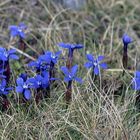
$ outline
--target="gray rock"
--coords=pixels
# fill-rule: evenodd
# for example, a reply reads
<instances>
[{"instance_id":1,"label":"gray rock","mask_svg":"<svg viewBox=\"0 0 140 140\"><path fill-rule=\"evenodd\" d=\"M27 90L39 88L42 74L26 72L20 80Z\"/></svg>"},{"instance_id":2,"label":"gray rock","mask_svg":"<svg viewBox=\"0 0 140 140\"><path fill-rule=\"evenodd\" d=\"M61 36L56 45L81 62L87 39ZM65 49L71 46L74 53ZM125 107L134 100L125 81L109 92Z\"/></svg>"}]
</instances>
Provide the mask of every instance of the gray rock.
<instances>
[{"instance_id":1,"label":"gray rock","mask_svg":"<svg viewBox=\"0 0 140 140\"><path fill-rule=\"evenodd\" d=\"M86 0L54 0L55 3L58 3L63 5L65 9L66 8L69 8L74 10L78 10L82 8L86 5Z\"/></svg>"}]
</instances>

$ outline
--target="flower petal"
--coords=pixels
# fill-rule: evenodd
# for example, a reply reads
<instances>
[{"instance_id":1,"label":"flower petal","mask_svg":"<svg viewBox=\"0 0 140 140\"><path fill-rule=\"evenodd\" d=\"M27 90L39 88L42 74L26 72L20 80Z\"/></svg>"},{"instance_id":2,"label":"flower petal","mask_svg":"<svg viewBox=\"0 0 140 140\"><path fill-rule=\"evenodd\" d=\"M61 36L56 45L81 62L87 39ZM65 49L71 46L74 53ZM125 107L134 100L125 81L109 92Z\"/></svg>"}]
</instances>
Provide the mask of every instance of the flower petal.
<instances>
[{"instance_id":1,"label":"flower petal","mask_svg":"<svg viewBox=\"0 0 140 140\"><path fill-rule=\"evenodd\" d=\"M94 74L97 75L99 74L99 70L98 66L95 66L94 70Z\"/></svg>"},{"instance_id":2,"label":"flower petal","mask_svg":"<svg viewBox=\"0 0 140 140\"><path fill-rule=\"evenodd\" d=\"M67 67L66 66L62 66L61 69L61 70L67 77L69 75L69 71Z\"/></svg>"},{"instance_id":3,"label":"flower petal","mask_svg":"<svg viewBox=\"0 0 140 140\"><path fill-rule=\"evenodd\" d=\"M8 59L8 57L4 56L6 55L0 54L0 60L5 61L9 60Z\"/></svg>"},{"instance_id":4,"label":"flower petal","mask_svg":"<svg viewBox=\"0 0 140 140\"><path fill-rule=\"evenodd\" d=\"M19 31L19 36L24 39L26 38L24 37L26 37L24 32L23 31Z\"/></svg>"},{"instance_id":5,"label":"flower petal","mask_svg":"<svg viewBox=\"0 0 140 140\"><path fill-rule=\"evenodd\" d=\"M140 78L140 71L136 71L134 75L135 75L136 78Z\"/></svg>"},{"instance_id":6,"label":"flower petal","mask_svg":"<svg viewBox=\"0 0 140 140\"><path fill-rule=\"evenodd\" d=\"M72 67L71 70L71 75L73 78L76 74L78 67L78 65L76 65Z\"/></svg>"},{"instance_id":7,"label":"flower petal","mask_svg":"<svg viewBox=\"0 0 140 140\"><path fill-rule=\"evenodd\" d=\"M28 101L31 97L31 93L29 89L26 89L24 93L24 96Z\"/></svg>"},{"instance_id":8,"label":"flower petal","mask_svg":"<svg viewBox=\"0 0 140 140\"><path fill-rule=\"evenodd\" d=\"M16 84L22 86L24 84L24 80L23 79L19 77L20 78L17 78L16 82L18 83Z\"/></svg>"},{"instance_id":9,"label":"flower petal","mask_svg":"<svg viewBox=\"0 0 140 140\"><path fill-rule=\"evenodd\" d=\"M7 52L10 54L12 54L16 52L16 50L15 49L11 49Z\"/></svg>"},{"instance_id":10,"label":"flower petal","mask_svg":"<svg viewBox=\"0 0 140 140\"><path fill-rule=\"evenodd\" d=\"M35 61L31 61L28 65L30 67L38 65L37 64Z\"/></svg>"},{"instance_id":11,"label":"flower petal","mask_svg":"<svg viewBox=\"0 0 140 140\"><path fill-rule=\"evenodd\" d=\"M94 60L94 56L91 54L87 54L86 56L88 60L93 62Z\"/></svg>"},{"instance_id":12,"label":"flower petal","mask_svg":"<svg viewBox=\"0 0 140 140\"><path fill-rule=\"evenodd\" d=\"M74 49L80 49L84 47L82 44L71 44L71 48Z\"/></svg>"},{"instance_id":13,"label":"flower petal","mask_svg":"<svg viewBox=\"0 0 140 140\"><path fill-rule=\"evenodd\" d=\"M66 82L72 81L72 79L68 77L65 77L64 80Z\"/></svg>"},{"instance_id":14,"label":"flower petal","mask_svg":"<svg viewBox=\"0 0 140 140\"><path fill-rule=\"evenodd\" d=\"M83 82L82 78L79 78L77 77L73 79L77 80L76 81L82 84Z\"/></svg>"},{"instance_id":15,"label":"flower petal","mask_svg":"<svg viewBox=\"0 0 140 140\"><path fill-rule=\"evenodd\" d=\"M103 56L98 56L97 61L101 61L106 57Z\"/></svg>"},{"instance_id":16,"label":"flower petal","mask_svg":"<svg viewBox=\"0 0 140 140\"><path fill-rule=\"evenodd\" d=\"M100 64L101 68L106 69L107 69L107 64L106 63L102 63Z\"/></svg>"},{"instance_id":17,"label":"flower petal","mask_svg":"<svg viewBox=\"0 0 140 140\"><path fill-rule=\"evenodd\" d=\"M71 44L67 43L64 43L62 42L58 44L59 47L66 48L71 48Z\"/></svg>"},{"instance_id":18,"label":"flower petal","mask_svg":"<svg viewBox=\"0 0 140 140\"><path fill-rule=\"evenodd\" d=\"M16 92L21 93L23 92L23 88L21 86L17 86L16 88Z\"/></svg>"},{"instance_id":19,"label":"flower petal","mask_svg":"<svg viewBox=\"0 0 140 140\"><path fill-rule=\"evenodd\" d=\"M63 51L59 51L55 53L55 54L58 58L62 52Z\"/></svg>"},{"instance_id":20,"label":"flower petal","mask_svg":"<svg viewBox=\"0 0 140 140\"><path fill-rule=\"evenodd\" d=\"M11 59L19 60L18 59L20 58L16 55L13 54L8 57Z\"/></svg>"},{"instance_id":21,"label":"flower petal","mask_svg":"<svg viewBox=\"0 0 140 140\"><path fill-rule=\"evenodd\" d=\"M1 84L4 88L6 85L6 80L4 78L1 82Z\"/></svg>"},{"instance_id":22,"label":"flower petal","mask_svg":"<svg viewBox=\"0 0 140 140\"><path fill-rule=\"evenodd\" d=\"M91 62L87 62L83 65L87 68L91 68L93 65Z\"/></svg>"},{"instance_id":23,"label":"flower petal","mask_svg":"<svg viewBox=\"0 0 140 140\"><path fill-rule=\"evenodd\" d=\"M133 78L132 83L132 89L135 90L140 90L140 79L138 78Z\"/></svg>"},{"instance_id":24,"label":"flower petal","mask_svg":"<svg viewBox=\"0 0 140 140\"><path fill-rule=\"evenodd\" d=\"M12 26L9 26L10 34L11 36L16 37L18 34L18 27L14 25L10 25Z\"/></svg>"},{"instance_id":25,"label":"flower petal","mask_svg":"<svg viewBox=\"0 0 140 140\"><path fill-rule=\"evenodd\" d=\"M25 30L27 27L28 26L24 24L26 23L21 22L20 24L19 22L19 28L22 28L20 29Z\"/></svg>"},{"instance_id":26,"label":"flower petal","mask_svg":"<svg viewBox=\"0 0 140 140\"><path fill-rule=\"evenodd\" d=\"M28 76L26 73L22 73L18 76L24 80L22 81L26 81Z\"/></svg>"}]
</instances>

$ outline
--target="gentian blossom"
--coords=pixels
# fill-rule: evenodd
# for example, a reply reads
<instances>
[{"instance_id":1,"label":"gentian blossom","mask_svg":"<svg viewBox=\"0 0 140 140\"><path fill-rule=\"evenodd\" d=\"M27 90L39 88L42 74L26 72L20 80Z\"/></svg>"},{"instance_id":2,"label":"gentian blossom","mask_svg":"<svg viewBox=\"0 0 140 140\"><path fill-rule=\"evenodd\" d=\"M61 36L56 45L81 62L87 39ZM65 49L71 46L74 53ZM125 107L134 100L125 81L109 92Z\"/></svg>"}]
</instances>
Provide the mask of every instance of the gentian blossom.
<instances>
[{"instance_id":1,"label":"gentian blossom","mask_svg":"<svg viewBox=\"0 0 140 140\"><path fill-rule=\"evenodd\" d=\"M55 64L57 63L61 53L61 51L59 51L55 53L48 51L46 51L45 54L40 56L40 59L44 62L49 64L49 69L50 79L52 76L53 78L55 74L54 69Z\"/></svg>"},{"instance_id":2,"label":"gentian blossom","mask_svg":"<svg viewBox=\"0 0 140 140\"><path fill-rule=\"evenodd\" d=\"M43 60L47 62L53 63L53 65L56 64L60 56L61 52L62 51L59 51L55 53L48 51L46 51L45 54L40 57L41 60Z\"/></svg>"},{"instance_id":3,"label":"gentian blossom","mask_svg":"<svg viewBox=\"0 0 140 140\"><path fill-rule=\"evenodd\" d=\"M30 87L37 89L41 88L45 88L49 87L50 82L49 79L49 74L47 71L44 77L41 75L36 75L35 77L29 78L29 82L30 82L32 86ZM44 72L45 72L45 71L44 70Z\"/></svg>"},{"instance_id":4,"label":"gentian blossom","mask_svg":"<svg viewBox=\"0 0 140 140\"><path fill-rule=\"evenodd\" d=\"M101 62L104 58L104 56L98 56L96 60L92 54L87 54L88 63L87 61L84 65L84 66L89 69L92 68L93 69L93 73L96 75L98 75L100 70L100 67L104 69L107 69L107 64L103 62Z\"/></svg>"},{"instance_id":5,"label":"gentian blossom","mask_svg":"<svg viewBox=\"0 0 140 140\"><path fill-rule=\"evenodd\" d=\"M68 57L71 57L72 59L73 55L73 51L76 49L80 49L84 47L82 44L77 44L63 43L64 42L60 43L59 42L58 46L64 48L68 49L69 51Z\"/></svg>"},{"instance_id":6,"label":"gentian blossom","mask_svg":"<svg viewBox=\"0 0 140 140\"><path fill-rule=\"evenodd\" d=\"M31 84L28 79L27 79L25 82L23 78L19 77L18 79L17 77L16 84L17 82L16 92L21 93L24 95L25 99L29 100L31 98L31 94L30 90Z\"/></svg>"},{"instance_id":7,"label":"gentian blossom","mask_svg":"<svg viewBox=\"0 0 140 140\"><path fill-rule=\"evenodd\" d=\"M58 46L63 48L67 48L69 50L68 55L68 57L66 65L68 69L71 69L72 65L73 55L75 49L80 49L84 47L84 46L80 44L75 44L65 43L61 42L63 43L59 43Z\"/></svg>"},{"instance_id":8,"label":"gentian blossom","mask_svg":"<svg viewBox=\"0 0 140 140\"><path fill-rule=\"evenodd\" d=\"M122 38L124 46L126 46L132 42L133 41L131 37L126 34L124 34Z\"/></svg>"},{"instance_id":9,"label":"gentian blossom","mask_svg":"<svg viewBox=\"0 0 140 140\"><path fill-rule=\"evenodd\" d=\"M128 43L129 45L132 41L132 38L126 34L124 34L122 38L123 44L124 45L123 48L123 60L122 58L123 63L123 67L126 69L127 68L128 58L127 51Z\"/></svg>"},{"instance_id":10,"label":"gentian blossom","mask_svg":"<svg viewBox=\"0 0 140 140\"><path fill-rule=\"evenodd\" d=\"M24 32L27 28L27 27L24 23L20 23L18 26L14 25L9 26L10 34L12 37L16 37L17 36L22 39L26 39L24 38L26 37Z\"/></svg>"},{"instance_id":11,"label":"gentian blossom","mask_svg":"<svg viewBox=\"0 0 140 140\"><path fill-rule=\"evenodd\" d=\"M70 71L66 66L62 66L61 69L62 71L65 75L64 81L66 82L70 82L74 80L80 83L82 83L82 79L77 77L76 74L78 69L78 65L76 65L72 67Z\"/></svg>"},{"instance_id":12,"label":"gentian blossom","mask_svg":"<svg viewBox=\"0 0 140 140\"><path fill-rule=\"evenodd\" d=\"M19 57L15 54L16 52L16 50L14 49L6 50L6 48L0 47L0 60L4 61L5 62L10 60L8 59L16 59L16 61Z\"/></svg>"},{"instance_id":13,"label":"gentian blossom","mask_svg":"<svg viewBox=\"0 0 140 140\"><path fill-rule=\"evenodd\" d=\"M38 72L43 72L41 71L49 70L50 67L49 62L48 60L47 62L43 60L41 56L35 61L31 61L28 65L30 67L34 69L32 70L36 70Z\"/></svg>"},{"instance_id":14,"label":"gentian blossom","mask_svg":"<svg viewBox=\"0 0 140 140\"><path fill-rule=\"evenodd\" d=\"M83 82L81 78L79 78L76 76L78 68L78 65L76 65L71 68L71 69L65 66L62 66L61 69L65 76L64 79L64 81L68 83L67 88L67 90L65 94L66 103L69 104L72 98L72 83L74 80L78 82L78 83L82 83ZM66 107L68 107L67 105Z\"/></svg>"}]
</instances>

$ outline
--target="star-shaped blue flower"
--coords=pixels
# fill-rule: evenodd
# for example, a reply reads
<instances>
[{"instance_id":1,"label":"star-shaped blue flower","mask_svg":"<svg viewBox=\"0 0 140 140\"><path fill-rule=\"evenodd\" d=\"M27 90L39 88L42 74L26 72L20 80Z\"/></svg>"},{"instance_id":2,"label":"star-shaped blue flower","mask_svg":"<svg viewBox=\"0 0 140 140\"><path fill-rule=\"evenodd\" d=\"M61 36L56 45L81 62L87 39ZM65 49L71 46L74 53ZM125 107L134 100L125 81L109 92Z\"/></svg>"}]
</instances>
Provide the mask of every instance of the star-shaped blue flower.
<instances>
[{"instance_id":1,"label":"star-shaped blue flower","mask_svg":"<svg viewBox=\"0 0 140 140\"><path fill-rule=\"evenodd\" d=\"M12 37L16 37L17 36L21 38L21 39L25 39L25 37L26 37L24 32L27 28L27 27L24 23L20 23L18 26L14 25L9 26L10 34Z\"/></svg>"},{"instance_id":2,"label":"star-shaped blue flower","mask_svg":"<svg viewBox=\"0 0 140 140\"><path fill-rule=\"evenodd\" d=\"M88 60L89 61L85 63L84 66L89 69L92 68L95 75L98 75L99 73L99 71L100 67L104 69L107 69L107 64L105 63L100 62L104 59L104 56L98 56L98 57L96 60L92 54L87 54L87 56L86 56Z\"/></svg>"},{"instance_id":3,"label":"star-shaped blue flower","mask_svg":"<svg viewBox=\"0 0 140 140\"><path fill-rule=\"evenodd\" d=\"M5 48L1 47L0 48L0 60L5 61L9 61L9 59L16 59L16 61L19 57L15 54L16 52L16 50L14 49L6 50Z\"/></svg>"},{"instance_id":4,"label":"star-shaped blue flower","mask_svg":"<svg viewBox=\"0 0 140 140\"><path fill-rule=\"evenodd\" d=\"M36 75L35 77L29 78L29 82L32 84L32 88L36 89L43 88L47 88L49 85L49 78L48 77L44 77L40 75Z\"/></svg>"},{"instance_id":5,"label":"star-shaped blue flower","mask_svg":"<svg viewBox=\"0 0 140 140\"><path fill-rule=\"evenodd\" d=\"M78 65L76 65L72 67L70 71L66 66L62 66L61 69L62 71L65 75L64 81L67 82L73 81L74 80L80 83L84 82L82 80L82 79L77 77L76 74L78 69Z\"/></svg>"},{"instance_id":6,"label":"star-shaped blue flower","mask_svg":"<svg viewBox=\"0 0 140 140\"><path fill-rule=\"evenodd\" d=\"M32 69L38 71L36 72L41 72L45 70L48 70L50 67L49 62L51 61L44 61L44 60L41 55L36 61L31 61L28 65L28 66L34 68Z\"/></svg>"},{"instance_id":7,"label":"star-shaped blue flower","mask_svg":"<svg viewBox=\"0 0 140 140\"><path fill-rule=\"evenodd\" d=\"M28 101L31 97L31 93L30 90L31 84L28 80L28 78L25 82L23 78L19 77L18 79L17 77L16 84L17 82L16 92L24 94L24 96Z\"/></svg>"},{"instance_id":8,"label":"star-shaped blue flower","mask_svg":"<svg viewBox=\"0 0 140 140\"><path fill-rule=\"evenodd\" d=\"M53 62L51 63L56 64L60 56L61 52L62 51L59 51L55 53L48 51L45 52L45 55L42 56L42 58L44 61Z\"/></svg>"},{"instance_id":9,"label":"star-shaped blue flower","mask_svg":"<svg viewBox=\"0 0 140 140\"><path fill-rule=\"evenodd\" d=\"M76 49L80 49L84 47L82 44L77 44L63 43L64 42L60 43L59 42L58 46L64 48L65 48L69 50L69 54L68 55L69 57L73 57L73 51Z\"/></svg>"}]
</instances>

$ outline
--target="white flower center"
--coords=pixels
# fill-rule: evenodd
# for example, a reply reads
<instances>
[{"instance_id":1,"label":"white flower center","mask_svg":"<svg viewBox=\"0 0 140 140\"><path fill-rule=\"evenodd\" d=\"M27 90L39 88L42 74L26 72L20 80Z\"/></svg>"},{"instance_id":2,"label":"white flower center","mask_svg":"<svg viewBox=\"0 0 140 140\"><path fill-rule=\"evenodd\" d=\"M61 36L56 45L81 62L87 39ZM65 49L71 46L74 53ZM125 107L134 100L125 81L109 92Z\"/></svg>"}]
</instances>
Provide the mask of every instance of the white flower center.
<instances>
[{"instance_id":1,"label":"white flower center","mask_svg":"<svg viewBox=\"0 0 140 140\"><path fill-rule=\"evenodd\" d=\"M51 54L51 56L54 60L55 59L55 55L53 54Z\"/></svg>"},{"instance_id":2,"label":"white flower center","mask_svg":"<svg viewBox=\"0 0 140 140\"><path fill-rule=\"evenodd\" d=\"M70 76L69 74L69 78L72 78L71 74Z\"/></svg>"},{"instance_id":3,"label":"white flower center","mask_svg":"<svg viewBox=\"0 0 140 140\"><path fill-rule=\"evenodd\" d=\"M39 85L41 85L41 82L39 81L36 83Z\"/></svg>"},{"instance_id":4,"label":"white flower center","mask_svg":"<svg viewBox=\"0 0 140 140\"><path fill-rule=\"evenodd\" d=\"M5 50L4 55L6 57L8 57L8 54Z\"/></svg>"},{"instance_id":5,"label":"white flower center","mask_svg":"<svg viewBox=\"0 0 140 140\"><path fill-rule=\"evenodd\" d=\"M23 88L27 89L29 87L27 86L29 85L25 84L24 83Z\"/></svg>"},{"instance_id":6,"label":"white flower center","mask_svg":"<svg viewBox=\"0 0 140 140\"><path fill-rule=\"evenodd\" d=\"M5 88L1 88L1 91L4 92Z\"/></svg>"},{"instance_id":7,"label":"white flower center","mask_svg":"<svg viewBox=\"0 0 140 140\"><path fill-rule=\"evenodd\" d=\"M96 66L99 64L96 62L93 63L95 67Z\"/></svg>"}]
</instances>

